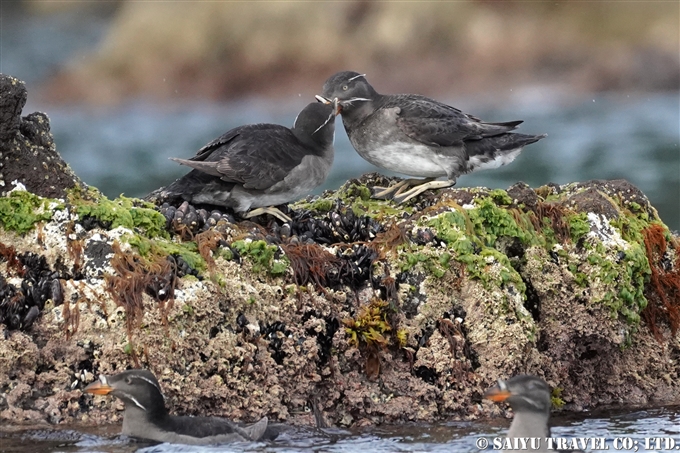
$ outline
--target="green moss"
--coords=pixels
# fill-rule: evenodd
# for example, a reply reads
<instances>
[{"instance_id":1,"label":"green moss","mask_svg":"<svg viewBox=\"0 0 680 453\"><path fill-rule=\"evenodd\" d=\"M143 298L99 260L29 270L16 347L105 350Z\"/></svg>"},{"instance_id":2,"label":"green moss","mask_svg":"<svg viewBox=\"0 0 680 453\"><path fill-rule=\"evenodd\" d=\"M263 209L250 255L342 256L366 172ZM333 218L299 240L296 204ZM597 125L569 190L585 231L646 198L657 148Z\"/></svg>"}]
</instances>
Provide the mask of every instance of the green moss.
<instances>
[{"instance_id":1,"label":"green moss","mask_svg":"<svg viewBox=\"0 0 680 453\"><path fill-rule=\"evenodd\" d=\"M570 235L573 241L577 241L583 236L590 232L591 227L587 217L587 213L581 213L577 214L564 216L569 226Z\"/></svg>"},{"instance_id":2,"label":"green moss","mask_svg":"<svg viewBox=\"0 0 680 453\"><path fill-rule=\"evenodd\" d=\"M623 215L618 218L610 220L610 224L618 229L623 239L629 242L634 242L640 244L644 244L644 240L643 231L650 226L656 224L660 225L666 230L668 229L663 223L656 221L649 222L635 215Z\"/></svg>"},{"instance_id":3,"label":"green moss","mask_svg":"<svg viewBox=\"0 0 680 453\"><path fill-rule=\"evenodd\" d=\"M637 203L632 201L630 201L625 203L626 206L631 212L632 213L637 216L642 220L649 221L649 217L647 213L640 204Z\"/></svg>"},{"instance_id":4,"label":"green moss","mask_svg":"<svg viewBox=\"0 0 680 453\"><path fill-rule=\"evenodd\" d=\"M128 243L136 248L141 255L148 258L153 255L158 256L178 255L191 267L203 273L207 268L207 264L198 251L197 246L195 242L187 242L179 243L160 238L156 239L149 239L140 235L131 235L124 238Z\"/></svg>"},{"instance_id":5,"label":"green moss","mask_svg":"<svg viewBox=\"0 0 680 453\"><path fill-rule=\"evenodd\" d=\"M636 257L626 257L619 263L615 263L605 257L597 257L591 254L586 260L593 266L587 273L572 270L573 265L570 265L576 284L582 287L591 286L595 281L606 287L602 290L602 295L592 297L592 303L601 303L609 307L613 317L622 316L628 324L635 326L640 322L640 314L648 304L644 294L645 283L648 277L649 270L646 259L642 262ZM630 247L635 248L637 244Z\"/></svg>"},{"instance_id":6,"label":"green moss","mask_svg":"<svg viewBox=\"0 0 680 453\"><path fill-rule=\"evenodd\" d=\"M237 250L241 256L247 257L253 262L253 269L257 272L266 271L275 276L281 275L286 272L290 265L288 258L284 256L274 259L279 248L274 245L269 245L266 241L260 240L257 241L243 240L232 242L231 247Z\"/></svg>"},{"instance_id":7,"label":"green moss","mask_svg":"<svg viewBox=\"0 0 680 453\"><path fill-rule=\"evenodd\" d=\"M270 273L273 275L284 275L289 266L289 263L286 258L281 260L274 260L270 269Z\"/></svg>"},{"instance_id":8,"label":"green moss","mask_svg":"<svg viewBox=\"0 0 680 453\"><path fill-rule=\"evenodd\" d=\"M545 217L541 221L542 225L541 234L545 240L546 246L547 248L551 248L554 244L559 243L551 222L549 218Z\"/></svg>"},{"instance_id":9,"label":"green moss","mask_svg":"<svg viewBox=\"0 0 680 453\"><path fill-rule=\"evenodd\" d=\"M403 213L412 214L414 211L413 207L400 205L396 205L390 201L379 200L371 198L371 188L362 185L351 184L341 187L338 191L327 198L319 198L311 202L301 201L294 204L293 208L305 209L322 213L331 211L339 200L350 209L356 216L366 216L380 220L397 217L402 217Z\"/></svg>"},{"instance_id":10,"label":"green moss","mask_svg":"<svg viewBox=\"0 0 680 453\"><path fill-rule=\"evenodd\" d=\"M409 253L407 252L402 255L402 261L400 264L400 270L403 272L409 270L413 267L420 262L424 262L430 259L431 257L421 252L413 253Z\"/></svg>"},{"instance_id":11,"label":"green moss","mask_svg":"<svg viewBox=\"0 0 680 453\"><path fill-rule=\"evenodd\" d=\"M334 199L330 198L319 198L315 200L310 202L304 201L300 201L295 203L295 207L320 213L328 212L332 210L335 204Z\"/></svg>"},{"instance_id":12,"label":"green moss","mask_svg":"<svg viewBox=\"0 0 680 453\"><path fill-rule=\"evenodd\" d=\"M542 242L531 227L520 228L512 215L505 210L497 207L490 198L482 198L475 209L449 211L427 220L424 224L437 232L437 236L445 242L452 253L441 254L437 263L442 267L448 267L451 258L465 265L468 275L479 280L488 288L496 287L504 284L513 283L520 292L525 293L525 286L519 274L512 266L506 255L493 248L499 237L508 237L517 238L523 243L530 244ZM498 262L502 267L498 276L490 274L487 270L490 262ZM435 269L434 275L440 275Z\"/></svg>"},{"instance_id":13,"label":"green moss","mask_svg":"<svg viewBox=\"0 0 680 453\"><path fill-rule=\"evenodd\" d=\"M639 313L646 308L648 302L644 294L644 288L650 277L651 271L647 257L643 245L637 244L631 244L631 246L625 253L625 258L621 261L625 269L625 273L621 277L621 283L619 291L619 298L621 301L621 306L619 310L631 324L638 324L640 319Z\"/></svg>"},{"instance_id":14,"label":"green moss","mask_svg":"<svg viewBox=\"0 0 680 453\"><path fill-rule=\"evenodd\" d=\"M551 393L551 400L552 406L557 409L558 409L562 408L565 404L564 400L561 397L563 390L562 388L557 387L556 386Z\"/></svg>"},{"instance_id":15,"label":"green moss","mask_svg":"<svg viewBox=\"0 0 680 453\"><path fill-rule=\"evenodd\" d=\"M428 255L418 248L408 250L400 264L403 271L420 264L434 276L440 275L439 269L448 265L448 260L453 259L465 265L468 276L480 280L485 287L489 289L509 284L515 285L521 292L525 293L525 284L506 255L498 249L503 242L500 238L512 238L518 240L525 246L538 245L550 250L557 239L547 219L542 219L543 227L539 233L535 231L528 214L499 207L496 203L510 204L504 191L494 191L490 196L475 200L475 208L451 211L425 220L425 226L432 228L447 245L451 258L444 258L433 267ZM641 311L648 304L643 291L650 274L643 244L642 230L650 225L638 216L632 214L611 222L621 231L621 236L631 244L617 260L608 255L605 245L598 241L584 243L588 270L582 268L583 263L569 263L569 253L561 249L556 252L561 259L565 260L577 286L584 288L589 287L597 280L600 296L594 303L603 303L610 307L614 316L622 316L630 325L638 325ZM586 212L565 216L572 240L577 241L587 235L591 228ZM500 266L495 273L489 272L489 266L496 261Z\"/></svg>"},{"instance_id":16,"label":"green moss","mask_svg":"<svg viewBox=\"0 0 680 453\"><path fill-rule=\"evenodd\" d=\"M581 287L588 287L588 276L585 274L580 272L576 272L574 275L574 279L576 284Z\"/></svg>"},{"instance_id":17,"label":"green moss","mask_svg":"<svg viewBox=\"0 0 680 453\"><path fill-rule=\"evenodd\" d=\"M316 200L310 204L310 208L316 211L321 212L326 212L331 211L334 205L333 201L329 199L319 199L317 200Z\"/></svg>"},{"instance_id":18,"label":"green moss","mask_svg":"<svg viewBox=\"0 0 680 453\"><path fill-rule=\"evenodd\" d=\"M440 251L427 248L417 247L409 244L399 248L403 251L399 256L399 268L401 272L409 271L420 264L428 274L438 278L443 277L449 267L451 256L448 252L440 253Z\"/></svg>"},{"instance_id":19,"label":"green moss","mask_svg":"<svg viewBox=\"0 0 680 453\"><path fill-rule=\"evenodd\" d=\"M354 214L358 216L368 216L374 218L380 219L388 217L400 217L405 212L409 214L413 213L413 208L406 206L398 206L388 201L378 200L371 198L371 189L365 186L354 184L350 184L349 186L338 191L337 194L344 203L351 207Z\"/></svg>"},{"instance_id":20,"label":"green moss","mask_svg":"<svg viewBox=\"0 0 680 453\"><path fill-rule=\"evenodd\" d=\"M611 221L610 224L618 229L620 234L630 245L627 249L623 250L619 257L616 268L612 268L604 263L599 263L603 270L600 274L600 278L604 281L612 281L616 284L613 290L616 294L607 303L624 317L629 324L636 325L640 322L640 314L649 303L644 294L645 285L650 281L651 270L645 250L643 230L654 224L662 225L666 231L667 227L658 221L648 222L644 220L648 216L640 216L629 213Z\"/></svg>"},{"instance_id":21,"label":"green moss","mask_svg":"<svg viewBox=\"0 0 680 453\"><path fill-rule=\"evenodd\" d=\"M165 228L166 220L162 214L154 209L153 205L144 201L121 196L113 200L108 199L95 189L91 188L85 194L81 191L72 191L69 195L69 200L75 208L75 212L82 218L88 216L111 224L111 228L122 226L143 234L148 237L170 237Z\"/></svg>"},{"instance_id":22,"label":"green moss","mask_svg":"<svg viewBox=\"0 0 680 453\"><path fill-rule=\"evenodd\" d=\"M366 200L362 199L358 199L351 202L351 207L354 214L358 216L367 216L372 218L381 219L389 217L401 216L405 212L409 214L413 214L413 208L406 206L400 206L396 207L391 203L383 201L370 199Z\"/></svg>"},{"instance_id":23,"label":"green moss","mask_svg":"<svg viewBox=\"0 0 680 453\"><path fill-rule=\"evenodd\" d=\"M210 280L217 285L222 289L226 288L226 283L227 283L225 278L224 275L218 274L213 272L210 276Z\"/></svg>"},{"instance_id":24,"label":"green moss","mask_svg":"<svg viewBox=\"0 0 680 453\"><path fill-rule=\"evenodd\" d=\"M508 257L504 254L492 248L485 248L480 252L480 256L484 261L484 263L489 263L489 258L493 257L493 260L499 263L501 267L499 274L501 286L511 283L515 286L520 293L524 295L526 292L526 286L520 275L512 266ZM490 273L484 271L484 275L480 279L485 283L488 288L493 283L493 278Z\"/></svg>"},{"instance_id":25,"label":"green moss","mask_svg":"<svg viewBox=\"0 0 680 453\"><path fill-rule=\"evenodd\" d=\"M215 252L215 258L221 257L227 261L233 260L234 256L234 255L232 251L228 248L224 247L219 247Z\"/></svg>"},{"instance_id":26,"label":"green moss","mask_svg":"<svg viewBox=\"0 0 680 453\"><path fill-rule=\"evenodd\" d=\"M437 232L437 237L450 244L465 236L461 233L467 230L467 219L466 215L458 211L450 211L437 216L427 221L426 225Z\"/></svg>"},{"instance_id":27,"label":"green moss","mask_svg":"<svg viewBox=\"0 0 680 453\"><path fill-rule=\"evenodd\" d=\"M501 189L493 189L489 195L494 202L498 205L511 205L513 202L512 198L508 195L506 191Z\"/></svg>"},{"instance_id":28,"label":"green moss","mask_svg":"<svg viewBox=\"0 0 680 453\"><path fill-rule=\"evenodd\" d=\"M31 230L37 222L48 221L52 218L54 209L63 209L63 204L58 201L53 199L43 198L29 192L21 190L13 190L8 196L0 198L0 222L4 229L23 234Z\"/></svg>"},{"instance_id":29,"label":"green moss","mask_svg":"<svg viewBox=\"0 0 680 453\"><path fill-rule=\"evenodd\" d=\"M371 191L368 187L360 185L354 184L350 184L344 192L343 197L349 201L353 201L356 199L360 199L365 201L370 200L371 196Z\"/></svg>"},{"instance_id":30,"label":"green moss","mask_svg":"<svg viewBox=\"0 0 680 453\"><path fill-rule=\"evenodd\" d=\"M629 243L624 249L615 248L609 249L599 240L584 242L584 249L587 253L584 261L577 263L569 262L569 255L559 257L567 262L567 268L572 274L578 287L592 287L591 303L600 303L610 308L613 317L621 316L629 325L636 327L640 321L640 315L648 303L644 293L645 286L649 280L651 271L646 254L642 232L649 224L634 216L624 216L614 220L609 223L618 229L622 237ZM582 215L571 217L570 226L576 237L582 237L586 228L583 224L587 222Z\"/></svg>"},{"instance_id":31,"label":"green moss","mask_svg":"<svg viewBox=\"0 0 680 453\"><path fill-rule=\"evenodd\" d=\"M513 216L509 210L498 207L490 197L486 197L476 200L476 207L467 211L470 221L474 226L474 231L477 237L484 241L484 245L493 246L500 237L518 238L522 244L529 245L544 242L535 232L527 214L516 211L517 217ZM517 218L521 220L522 225L518 224Z\"/></svg>"}]
</instances>

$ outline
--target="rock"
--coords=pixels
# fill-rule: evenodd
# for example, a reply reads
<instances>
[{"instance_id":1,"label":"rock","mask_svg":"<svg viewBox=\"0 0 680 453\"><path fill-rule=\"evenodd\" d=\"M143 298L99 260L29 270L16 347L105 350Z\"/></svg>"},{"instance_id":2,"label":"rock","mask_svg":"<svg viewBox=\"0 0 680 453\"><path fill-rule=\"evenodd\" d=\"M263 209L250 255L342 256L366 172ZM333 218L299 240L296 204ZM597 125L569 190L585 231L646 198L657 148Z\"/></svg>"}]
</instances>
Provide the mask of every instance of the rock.
<instances>
[{"instance_id":1,"label":"rock","mask_svg":"<svg viewBox=\"0 0 680 453\"><path fill-rule=\"evenodd\" d=\"M278 98L302 95L310 100L330 74L342 69L364 72L380 92L414 92L434 97L475 94L489 96L492 89L495 102L510 90L523 86L568 87L569 92L636 91L676 91L680 72L677 55L677 8L671 1L650 7L641 1L621 4L587 4L578 9L560 2L544 9L520 3L512 5L471 2L287 2L276 5L230 2L170 3L121 2L97 48L78 56L55 72L45 90L52 101L114 103L139 96L164 99L237 98L251 95ZM599 17L606 17L609 24L626 24L625 40L616 27L599 27ZM91 4L76 3L74 8L89 8Z\"/></svg>"},{"instance_id":2,"label":"rock","mask_svg":"<svg viewBox=\"0 0 680 453\"><path fill-rule=\"evenodd\" d=\"M331 426L365 426L374 424L475 418L499 413L499 407L482 401L482 392L497 379L520 373L536 373L561 390L559 398L569 410L621 402L641 404L676 400L680 395L677 328L680 272L679 244L641 192L625 181L595 181L532 188L518 183L507 191L482 188L454 188L426 193L403 206L371 199L369 186L390 183L390 179L374 174L346 182L339 190L290 205L291 222L283 225L270 217L238 222L231 214L185 206L156 205L123 197L111 201L92 189L73 189L56 199L16 189L0 200L0 419L58 423L107 423L121 419L115 400L83 395L79 390L98 375L130 367L148 367L158 376L171 410L177 413L218 415L249 422L265 416L294 424L314 424L317 419ZM177 212L195 217L190 225L175 222Z\"/></svg>"},{"instance_id":3,"label":"rock","mask_svg":"<svg viewBox=\"0 0 680 453\"><path fill-rule=\"evenodd\" d=\"M13 77L0 74L0 185L3 195L17 184L21 184L34 194L50 198L65 197L65 190L84 185L56 151L50 131L49 118L43 113L32 113L22 118L21 113L27 99L27 93L24 83Z\"/></svg>"}]
</instances>

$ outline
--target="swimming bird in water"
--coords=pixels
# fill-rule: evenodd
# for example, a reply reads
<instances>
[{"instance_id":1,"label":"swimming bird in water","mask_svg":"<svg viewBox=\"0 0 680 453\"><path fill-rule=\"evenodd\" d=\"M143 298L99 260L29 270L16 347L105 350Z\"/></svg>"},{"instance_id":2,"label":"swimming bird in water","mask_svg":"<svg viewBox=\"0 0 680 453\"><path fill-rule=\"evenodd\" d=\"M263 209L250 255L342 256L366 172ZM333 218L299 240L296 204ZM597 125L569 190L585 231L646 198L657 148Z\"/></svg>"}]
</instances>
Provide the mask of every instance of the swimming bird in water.
<instances>
[{"instance_id":1,"label":"swimming bird in water","mask_svg":"<svg viewBox=\"0 0 680 453\"><path fill-rule=\"evenodd\" d=\"M89 393L100 395L110 395L120 398L125 404L122 433L127 436L161 442L196 445L203 445L242 441L272 440L278 436L281 425L270 425L266 417L251 425L242 425L223 418L211 417L171 416L166 409L159 383L152 372L142 369L133 369L111 376L100 375L99 380L88 385L83 391Z\"/></svg>"},{"instance_id":2,"label":"swimming bird in water","mask_svg":"<svg viewBox=\"0 0 680 453\"><path fill-rule=\"evenodd\" d=\"M458 109L420 95L412 94L381 95L368 82L364 74L344 70L332 76L324 84L321 96L316 96L320 101L331 102L337 100L345 129L352 145L362 158L379 167L411 176L422 177L426 179L407 179L389 188L374 187L374 198L391 198L400 204L427 190L454 186L459 175L486 168L495 168L508 163L515 159L524 146L535 142L547 136L511 133L522 121L487 123ZM444 176L447 180L435 180Z\"/></svg>"},{"instance_id":3,"label":"swimming bird in water","mask_svg":"<svg viewBox=\"0 0 680 453\"><path fill-rule=\"evenodd\" d=\"M290 202L306 195L325 181L334 160L334 121L338 105L315 102L308 105L299 113L292 128L274 124L255 124L236 127L204 146L190 159L170 158L174 161L193 168L191 172L159 191L162 199L176 195L193 204L206 204L228 207L248 218L267 213L271 214L286 222L292 220L273 206Z\"/></svg>"},{"instance_id":4,"label":"swimming bird in water","mask_svg":"<svg viewBox=\"0 0 680 453\"><path fill-rule=\"evenodd\" d=\"M548 423L552 404L550 388L544 380L536 376L530 375L519 375L506 380L498 380L498 384L486 391L484 397L496 402L507 402L513 410L514 416L507 435L508 445L512 445L513 439L540 439L541 443L536 450L532 444L530 450L542 453L558 451L563 452L579 452L583 450L549 450L547 441L545 439L550 437L550 429ZM503 449L505 451L514 451L522 448Z\"/></svg>"}]
</instances>

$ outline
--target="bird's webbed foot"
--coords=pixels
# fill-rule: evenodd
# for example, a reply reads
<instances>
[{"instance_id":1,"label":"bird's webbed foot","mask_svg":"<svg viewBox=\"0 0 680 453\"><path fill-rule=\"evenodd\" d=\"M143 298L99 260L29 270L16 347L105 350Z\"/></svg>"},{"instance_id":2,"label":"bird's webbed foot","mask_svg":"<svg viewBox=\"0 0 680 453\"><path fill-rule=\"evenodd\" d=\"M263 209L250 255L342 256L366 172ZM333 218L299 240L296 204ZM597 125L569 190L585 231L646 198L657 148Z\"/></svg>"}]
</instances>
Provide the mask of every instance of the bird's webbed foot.
<instances>
[{"instance_id":1,"label":"bird's webbed foot","mask_svg":"<svg viewBox=\"0 0 680 453\"><path fill-rule=\"evenodd\" d=\"M454 186L456 182L455 180L430 180L422 184L416 186L404 192L399 192L392 197L393 201L397 204L400 204L405 202L428 190L445 188Z\"/></svg>"},{"instance_id":2,"label":"bird's webbed foot","mask_svg":"<svg viewBox=\"0 0 680 453\"><path fill-rule=\"evenodd\" d=\"M371 188L371 197L375 199L388 200L394 199L410 187L416 186L433 180L433 178L418 179L412 178L414 179L405 179L389 187L381 187L375 186Z\"/></svg>"}]
</instances>

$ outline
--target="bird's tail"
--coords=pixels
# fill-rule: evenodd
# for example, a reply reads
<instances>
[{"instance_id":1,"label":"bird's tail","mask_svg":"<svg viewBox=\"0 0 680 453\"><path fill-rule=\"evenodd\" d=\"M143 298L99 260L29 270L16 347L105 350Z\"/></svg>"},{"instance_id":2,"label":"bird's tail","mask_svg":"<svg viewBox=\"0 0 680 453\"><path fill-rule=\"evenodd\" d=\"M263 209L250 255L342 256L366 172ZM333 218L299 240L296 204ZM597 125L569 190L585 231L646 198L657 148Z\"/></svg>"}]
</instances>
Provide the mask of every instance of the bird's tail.
<instances>
[{"instance_id":1,"label":"bird's tail","mask_svg":"<svg viewBox=\"0 0 680 453\"><path fill-rule=\"evenodd\" d=\"M197 195L213 189L215 185L219 185L222 191L226 191L230 190L233 184L226 183L210 175L198 170L193 170L168 185L160 188L147 195L144 199L149 202L160 205L166 202L173 206L181 204L184 201L194 202Z\"/></svg>"},{"instance_id":2,"label":"bird's tail","mask_svg":"<svg viewBox=\"0 0 680 453\"><path fill-rule=\"evenodd\" d=\"M468 154L468 162L467 173L482 169L496 168L511 162L517 157L522 150L524 146L534 143L548 135L530 135L514 133L506 133L499 135L485 138L481 140L471 141L466 142L466 150Z\"/></svg>"},{"instance_id":3,"label":"bird's tail","mask_svg":"<svg viewBox=\"0 0 680 453\"><path fill-rule=\"evenodd\" d=\"M265 434L267 430L268 422L268 418L265 416L257 422L251 425L241 427L242 430L248 435L248 439L256 441L261 439Z\"/></svg>"},{"instance_id":4,"label":"bird's tail","mask_svg":"<svg viewBox=\"0 0 680 453\"><path fill-rule=\"evenodd\" d=\"M188 160L177 158L171 157L169 159L178 163L214 176L220 177L222 176L217 169L218 162L206 161L200 161Z\"/></svg>"},{"instance_id":5,"label":"bird's tail","mask_svg":"<svg viewBox=\"0 0 680 453\"><path fill-rule=\"evenodd\" d=\"M519 125L523 123L523 120L516 120L516 121L492 123L484 123L484 124L496 126L504 128L506 131L510 131L516 129Z\"/></svg>"}]
</instances>

